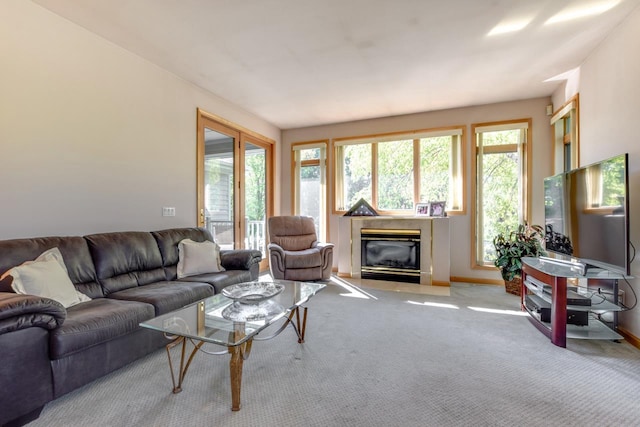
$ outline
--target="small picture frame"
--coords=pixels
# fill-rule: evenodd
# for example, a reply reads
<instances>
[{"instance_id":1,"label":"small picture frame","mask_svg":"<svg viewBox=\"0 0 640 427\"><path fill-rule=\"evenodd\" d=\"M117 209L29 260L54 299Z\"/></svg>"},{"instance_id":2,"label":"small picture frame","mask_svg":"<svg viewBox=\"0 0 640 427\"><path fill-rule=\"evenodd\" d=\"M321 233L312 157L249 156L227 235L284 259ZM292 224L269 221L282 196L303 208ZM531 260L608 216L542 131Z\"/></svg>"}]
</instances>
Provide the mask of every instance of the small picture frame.
<instances>
[{"instance_id":1,"label":"small picture frame","mask_svg":"<svg viewBox=\"0 0 640 427\"><path fill-rule=\"evenodd\" d=\"M429 216L438 217L442 217L446 216L446 209L445 211L446 202L444 201L434 201L436 202L431 202L427 205L429 205Z\"/></svg>"},{"instance_id":2,"label":"small picture frame","mask_svg":"<svg viewBox=\"0 0 640 427\"><path fill-rule=\"evenodd\" d=\"M417 203L415 207L415 215L418 216L429 216L430 214L430 203Z\"/></svg>"}]
</instances>

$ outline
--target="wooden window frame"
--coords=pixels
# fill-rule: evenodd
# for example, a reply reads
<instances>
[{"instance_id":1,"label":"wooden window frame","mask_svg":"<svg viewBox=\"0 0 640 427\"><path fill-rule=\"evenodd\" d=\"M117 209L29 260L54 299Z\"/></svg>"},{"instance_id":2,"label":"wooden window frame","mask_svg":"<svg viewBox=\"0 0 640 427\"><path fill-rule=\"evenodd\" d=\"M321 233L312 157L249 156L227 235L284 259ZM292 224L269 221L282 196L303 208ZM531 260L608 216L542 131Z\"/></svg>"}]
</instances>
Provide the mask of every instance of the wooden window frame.
<instances>
[{"instance_id":1,"label":"wooden window frame","mask_svg":"<svg viewBox=\"0 0 640 427\"><path fill-rule=\"evenodd\" d=\"M324 184L323 205L321 207L324 225L324 235L319 235L318 238L321 241L328 241L330 236L329 223L328 194L330 175L328 167L330 163L328 157L330 152L329 145L329 140L317 140L313 141L296 142L291 144L291 193L292 197L291 204L291 212L296 215L298 211L298 202L297 198L299 193L297 187L298 180L296 160L296 151L300 151L305 149L324 148L325 152L324 165ZM308 166L321 166L321 159L306 160L301 162L301 167Z\"/></svg>"},{"instance_id":2,"label":"wooden window frame","mask_svg":"<svg viewBox=\"0 0 640 427\"><path fill-rule=\"evenodd\" d=\"M378 143L402 140L413 140L413 198L414 205L421 202L420 197L420 139L441 136L458 136L457 147L455 151L457 162L456 169L460 175L455 179L460 183L458 188L460 208L455 210L447 210L447 215L466 215L466 185L467 180L466 173L466 124L453 126L358 136L353 137L335 138L330 141L330 150L332 157L331 187L333 192L332 205L332 214L341 215L347 211L346 207L342 209L339 208L343 196L338 175L343 168L337 163L342 160L339 151L339 147L347 145L366 144L371 144L371 191L372 195L371 206L380 213L386 215L405 215L413 213L413 209L401 210L378 210L378 174L377 157Z\"/></svg>"},{"instance_id":3,"label":"wooden window frame","mask_svg":"<svg viewBox=\"0 0 640 427\"><path fill-rule=\"evenodd\" d=\"M514 125L514 130L519 125L526 124L526 140L523 142L524 146L522 151L525 157L521 173L522 187L522 209L523 221L528 222L531 215L531 205L530 201L531 193L531 181L530 177L532 160L532 143L533 139L532 122L531 118L520 119L480 123L471 124L471 134L473 139L473 143L471 147L471 156L472 160L471 165L472 192L471 209L471 235L472 237L470 242L471 268L481 270L496 270L496 267L488 264L479 263L478 244L478 215L480 211L478 205L478 129L487 128L495 128L504 127L506 131L510 125ZM518 151L518 144L506 144L504 145L494 145L483 147L483 153L502 153Z\"/></svg>"},{"instance_id":4,"label":"wooden window frame","mask_svg":"<svg viewBox=\"0 0 640 427\"><path fill-rule=\"evenodd\" d=\"M581 163L580 161L579 124L579 94L576 94L553 113L550 120L552 136L554 173L560 173L580 167ZM568 147L570 154L570 163L567 168L565 154ZM571 128L567 131L566 127L567 119Z\"/></svg>"}]
</instances>

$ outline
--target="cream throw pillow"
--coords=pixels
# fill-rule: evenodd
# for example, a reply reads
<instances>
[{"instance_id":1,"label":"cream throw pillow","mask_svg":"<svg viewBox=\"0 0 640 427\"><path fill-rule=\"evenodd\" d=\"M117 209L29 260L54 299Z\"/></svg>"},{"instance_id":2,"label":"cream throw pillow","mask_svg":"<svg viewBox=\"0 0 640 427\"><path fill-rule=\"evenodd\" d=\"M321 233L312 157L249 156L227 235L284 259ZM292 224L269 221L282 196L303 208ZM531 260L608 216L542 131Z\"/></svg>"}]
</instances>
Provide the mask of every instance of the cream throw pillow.
<instances>
[{"instance_id":1,"label":"cream throw pillow","mask_svg":"<svg viewBox=\"0 0 640 427\"><path fill-rule=\"evenodd\" d=\"M177 279L195 275L218 272L226 270L221 266L220 255L220 247L215 243L210 241L196 242L190 239L184 239L178 244L179 256L179 261L177 265Z\"/></svg>"},{"instance_id":2,"label":"cream throw pillow","mask_svg":"<svg viewBox=\"0 0 640 427\"><path fill-rule=\"evenodd\" d=\"M34 295L53 299L59 302L66 308L70 307L81 302L88 301L91 299L78 291L70 280L63 258L58 248L53 248L46 251L33 261L28 261L5 272L0 279L10 275L13 279L11 286L16 293Z\"/></svg>"}]
</instances>

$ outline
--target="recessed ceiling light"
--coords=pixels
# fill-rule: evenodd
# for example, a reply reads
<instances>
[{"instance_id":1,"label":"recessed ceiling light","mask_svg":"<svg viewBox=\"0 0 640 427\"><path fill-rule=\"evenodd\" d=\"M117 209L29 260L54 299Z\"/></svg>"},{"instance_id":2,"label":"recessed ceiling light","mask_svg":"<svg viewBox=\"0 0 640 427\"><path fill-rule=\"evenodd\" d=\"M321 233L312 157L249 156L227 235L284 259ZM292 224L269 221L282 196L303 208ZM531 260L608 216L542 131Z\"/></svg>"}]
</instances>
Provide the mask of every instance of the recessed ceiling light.
<instances>
[{"instance_id":1,"label":"recessed ceiling light","mask_svg":"<svg viewBox=\"0 0 640 427\"><path fill-rule=\"evenodd\" d=\"M570 20L578 19L584 17L602 14L616 6L621 0L611 0L605 2L593 3L589 5L568 8L560 12L548 19L545 23L545 25L550 24L569 21Z\"/></svg>"}]
</instances>

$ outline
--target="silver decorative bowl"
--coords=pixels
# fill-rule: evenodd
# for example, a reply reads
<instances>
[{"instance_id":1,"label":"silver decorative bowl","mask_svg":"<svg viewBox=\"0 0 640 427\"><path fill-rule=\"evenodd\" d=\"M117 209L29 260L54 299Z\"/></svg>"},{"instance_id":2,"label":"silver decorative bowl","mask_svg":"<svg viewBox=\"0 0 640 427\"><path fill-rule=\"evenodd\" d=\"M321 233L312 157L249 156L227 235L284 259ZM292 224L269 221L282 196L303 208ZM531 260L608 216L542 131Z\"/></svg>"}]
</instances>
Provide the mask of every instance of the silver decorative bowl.
<instances>
[{"instance_id":1,"label":"silver decorative bowl","mask_svg":"<svg viewBox=\"0 0 640 427\"><path fill-rule=\"evenodd\" d=\"M274 300L266 300L259 303L253 304L244 304L237 301L226 307L221 313L223 318L233 321L246 322L256 322L276 317L282 315L284 312L284 308Z\"/></svg>"},{"instance_id":2,"label":"silver decorative bowl","mask_svg":"<svg viewBox=\"0 0 640 427\"><path fill-rule=\"evenodd\" d=\"M257 304L275 296L282 292L284 288L283 284L268 282L247 282L233 285L226 287L222 290L222 294L226 297L242 304Z\"/></svg>"}]
</instances>

